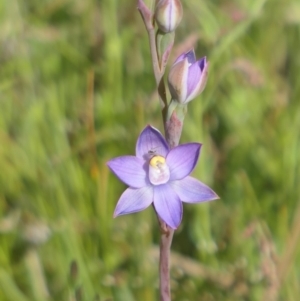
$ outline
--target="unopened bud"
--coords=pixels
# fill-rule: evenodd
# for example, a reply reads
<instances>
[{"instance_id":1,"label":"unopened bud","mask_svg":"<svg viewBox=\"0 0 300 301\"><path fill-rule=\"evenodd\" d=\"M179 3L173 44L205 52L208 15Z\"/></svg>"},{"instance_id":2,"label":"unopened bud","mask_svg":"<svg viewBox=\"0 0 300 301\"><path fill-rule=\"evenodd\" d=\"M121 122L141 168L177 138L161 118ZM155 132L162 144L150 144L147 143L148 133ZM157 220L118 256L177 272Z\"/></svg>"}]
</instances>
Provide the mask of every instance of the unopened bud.
<instances>
[{"instance_id":1,"label":"unopened bud","mask_svg":"<svg viewBox=\"0 0 300 301\"><path fill-rule=\"evenodd\" d=\"M197 96L202 92L205 87L207 79L208 72L207 71L208 67L208 63L205 56L201 59L196 61L194 50L191 51L184 53L178 57L172 66L168 78L168 82L169 88L172 98L182 104L186 104Z\"/></svg>"},{"instance_id":2,"label":"unopened bud","mask_svg":"<svg viewBox=\"0 0 300 301\"><path fill-rule=\"evenodd\" d=\"M160 30L165 33L169 33L174 31L177 27L181 21L183 12L182 5L180 1L181 0L159 0L155 8L155 19Z\"/></svg>"}]
</instances>

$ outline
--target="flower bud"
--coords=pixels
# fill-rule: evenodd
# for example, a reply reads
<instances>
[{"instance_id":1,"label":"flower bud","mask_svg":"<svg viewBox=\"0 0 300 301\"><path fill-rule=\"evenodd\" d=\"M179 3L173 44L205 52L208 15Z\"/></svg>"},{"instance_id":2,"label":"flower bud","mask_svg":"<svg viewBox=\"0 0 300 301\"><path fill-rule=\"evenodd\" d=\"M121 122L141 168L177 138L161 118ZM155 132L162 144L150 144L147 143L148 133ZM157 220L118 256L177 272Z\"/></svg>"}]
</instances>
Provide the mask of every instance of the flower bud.
<instances>
[{"instance_id":1,"label":"flower bud","mask_svg":"<svg viewBox=\"0 0 300 301\"><path fill-rule=\"evenodd\" d=\"M165 33L169 33L174 31L176 29L180 22L182 18L183 11L182 6L180 0L159 0L156 5L155 10L155 19L160 30Z\"/></svg>"},{"instance_id":2,"label":"flower bud","mask_svg":"<svg viewBox=\"0 0 300 301\"><path fill-rule=\"evenodd\" d=\"M208 72L207 71L208 67L208 63L205 57L201 58L200 60L196 61L194 50L190 50L190 51L179 56L171 67L170 72L168 78L168 82L169 88L172 98L182 104L186 104L200 94L203 90L206 84Z\"/></svg>"}]
</instances>

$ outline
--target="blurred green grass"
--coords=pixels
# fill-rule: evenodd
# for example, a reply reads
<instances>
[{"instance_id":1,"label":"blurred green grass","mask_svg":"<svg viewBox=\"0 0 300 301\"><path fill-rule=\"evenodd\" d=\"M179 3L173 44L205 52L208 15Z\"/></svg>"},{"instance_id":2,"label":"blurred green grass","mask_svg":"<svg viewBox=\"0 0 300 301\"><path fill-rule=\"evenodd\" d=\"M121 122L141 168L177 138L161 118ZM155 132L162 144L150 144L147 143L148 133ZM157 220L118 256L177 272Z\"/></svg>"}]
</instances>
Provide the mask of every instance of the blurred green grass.
<instances>
[{"instance_id":1,"label":"blurred green grass","mask_svg":"<svg viewBox=\"0 0 300 301\"><path fill-rule=\"evenodd\" d=\"M115 156L134 153L136 137L148 122L162 130L160 110L155 92L147 36L136 8L136 1L114 0L0 1L0 280L0 301L48 300L109 300L122 301L141 300L158 300L157 259L158 229L152 209L137 214L113 219L112 214L118 198L125 187L108 171L105 162ZM183 131L182 142L198 141L203 143L202 153L194 175L214 188L222 199L211 203L184 207L183 224L175 235L173 245L172 291L174 301L199 300L205 301L280 300L298 301L300 276L299 238L300 234L300 164L300 112L299 108L300 88L299 72L300 68L300 5L297 0L213 1L183 1L184 17L178 31L173 55L195 43L198 57L207 55L210 62L209 80L203 95L191 103Z\"/></svg>"}]
</instances>

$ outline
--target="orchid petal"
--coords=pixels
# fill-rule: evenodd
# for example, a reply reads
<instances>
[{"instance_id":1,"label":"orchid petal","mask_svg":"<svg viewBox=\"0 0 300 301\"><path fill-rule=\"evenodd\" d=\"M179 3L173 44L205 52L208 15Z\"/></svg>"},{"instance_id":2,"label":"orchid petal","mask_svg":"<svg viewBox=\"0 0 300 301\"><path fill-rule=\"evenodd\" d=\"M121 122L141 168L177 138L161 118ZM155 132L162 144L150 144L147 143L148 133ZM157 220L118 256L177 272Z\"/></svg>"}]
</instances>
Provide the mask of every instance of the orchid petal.
<instances>
[{"instance_id":1,"label":"orchid petal","mask_svg":"<svg viewBox=\"0 0 300 301\"><path fill-rule=\"evenodd\" d=\"M136 148L136 155L137 157L145 160L149 160L153 154L158 155L160 155L164 157L166 156L169 150L169 148L165 139L162 135L157 129L153 127L148 125L142 132L139 137L137 141Z\"/></svg>"},{"instance_id":2,"label":"orchid petal","mask_svg":"<svg viewBox=\"0 0 300 301\"><path fill-rule=\"evenodd\" d=\"M115 175L123 182L129 186L135 188L140 188L145 186L149 183L146 171L143 166L144 165L144 161L136 157L132 156L122 156L113 159L107 162L108 166Z\"/></svg>"},{"instance_id":3,"label":"orchid petal","mask_svg":"<svg viewBox=\"0 0 300 301\"><path fill-rule=\"evenodd\" d=\"M169 166L170 172L170 181L175 180L179 180L184 178L190 174L196 165L200 153L200 149L202 145L198 143L186 143L188 144L183 144L176 147L171 150L166 158L167 165Z\"/></svg>"},{"instance_id":4,"label":"orchid petal","mask_svg":"<svg viewBox=\"0 0 300 301\"><path fill-rule=\"evenodd\" d=\"M120 215L123 215L137 212L141 211L147 208L153 201L153 189L150 185L146 187L140 188L139 189L127 188L121 196L116 206L114 213L114 217L116 217Z\"/></svg>"},{"instance_id":5,"label":"orchid petal","mask_svg":"<svg viewBox=\"0 0 300 301\"><path fill-rule=\"evenodd\" d=\"M191 203L196 203L200 202L211 201L219 198L217 194L210 188L206 185L204 184L200 181L192 177L189 176L179 181L174 181L168 184L173 188L173 189L179 197L182 202Z\"/></svg>"},{"instance_id":6,"label":"orchid petal","mask_svg":"<svg viewBox=\"0 0 300 301\"><path fill-rule=\"evenodd\" d=\"M187 96L187 85L189 66L188 60L186 57L184 60L178 62L178 63L174 64L170 70L168 78L168 84L171 95L173 99L175 99L181 103L183 103L185 100Z\"/></svg>"},{"instance_id":7,"label":"orchid petal","mask_svg":"<svg viewBox=\"0 0 300 301\"><path fill-rule=\"evenodd\" d=\"M190 65L196 62L196 58L195 54L194 49L191 49L191 50L186 53L185 52L185 57L187 58L189 65Z\"/></svg>"},{"instance_id":8,"label":"orchid petal","mask_svg":"<svg viewBox=\"0 0 300 301\"><path fill-rule=\"evenodd\" d=\"M185 103L189 102L190 101L200 94L204 89L206 85L208 74L208 69L209 63L207 62L205 56L204 58L199 61L198 61L191 66L189 70L188 87L188 95L185 101Z\"/></svg>"},{"instance_id":9,"label":"orchid petal","mask_svg":"<svg viewBox=\"0 0 300 301\"><path fill-rule=\"evenodd\" d=\"M200 81L202 72L198 64L198 62L197 62L193 64L189 67L189 69L187 83L187 96L189 96L193 91L194 93L195 88Z\"/></svg>"},{"instance_id":10,"label":"orchid petal","mask_svg":"<svg viewBox=\"0 0 300 301\"><path fill-rule=\"evenodd\" d=\"M160 185L154 187L154 206L157 213L162 220L171 228L176 229L180 225L182 218L182 211L183 213L182 203L177 195L169 185Z\"/></svg>"},{"instance_id":11,"label":"orchid petal","mask_svg":"<svg viewBox=\"0 0 300 301\"><path fill-rule=\"evenodd\" d=\"M184 53L179 56L177 58L174 62L173 65L174 65L181 61L185 59L186 55L186 53Z\"/></svg>"}]
</instances>

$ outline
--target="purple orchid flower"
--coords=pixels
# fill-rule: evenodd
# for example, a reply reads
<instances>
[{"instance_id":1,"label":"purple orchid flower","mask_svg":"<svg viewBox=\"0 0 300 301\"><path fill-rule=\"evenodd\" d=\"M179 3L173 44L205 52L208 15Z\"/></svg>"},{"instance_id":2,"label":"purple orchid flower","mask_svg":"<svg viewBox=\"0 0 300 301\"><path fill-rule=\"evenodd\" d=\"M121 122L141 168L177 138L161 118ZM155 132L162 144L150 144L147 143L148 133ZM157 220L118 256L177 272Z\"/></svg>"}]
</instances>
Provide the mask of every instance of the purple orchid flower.
<instances>
[{"instance_id":1,"label":"purple orchid flower","mask_svg":"<svg viewBox=\"0 0 300 301\"><path fill-rule=\"evenodd\" d=\"M208 72L207 70L209 65L205 57L204 57L197 61L195 55L194 50L190 50L189 52L184 53L178 57L172 66L168 77L168 81L169 89L173 99L177 100L180 104L186 104L200 94L204 89L206 84Z\"/></svg>"},{"instance_id":2,"label":"purple orchid flower","mask_svg":"<svg viewBox=\"0 0 300 301\"><path fill-rule=\"evenodd\" d=\"M145 209L153 203L158 216L171 228L176 229L181 223L183 210L182 202L191 203L195 203L213 200L218 198L217 194L206 185L189 175L195 167L200 153L201 144L197 143L189 143L180 145L170 150L165 139L159 131L152 126L148 125L142 132L137 140L136 149L136 156L121 156L108 161L107 165L116 176L123 182L129 186L121 196L115 209L114 217L121 215L137 212Z\"/></svg>"}]
</instances>

